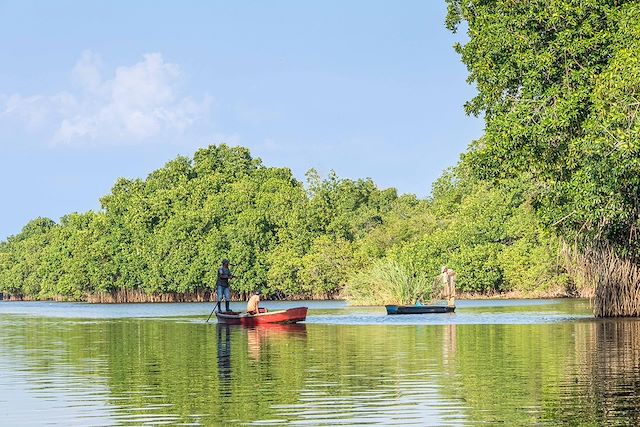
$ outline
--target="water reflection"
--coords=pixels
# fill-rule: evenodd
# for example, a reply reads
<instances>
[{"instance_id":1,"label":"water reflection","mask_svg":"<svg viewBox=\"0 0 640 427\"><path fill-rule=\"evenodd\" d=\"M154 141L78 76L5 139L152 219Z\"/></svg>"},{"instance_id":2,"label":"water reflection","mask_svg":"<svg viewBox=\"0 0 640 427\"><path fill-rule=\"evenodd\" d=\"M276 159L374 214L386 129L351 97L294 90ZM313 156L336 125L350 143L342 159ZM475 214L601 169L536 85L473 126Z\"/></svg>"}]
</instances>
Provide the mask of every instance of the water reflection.
<instances>
[{"instance_id":1,"label":"water reflection","mask_svg":"<svg viewBox=\"0 0 640 427\"><path fill-rule=\"evenodd\" d=\"M231 335L230 326L226 324L221 324L216 324L217 338L217 363L218 369L219 391L220 396L230 396L231 392L230 388L231 384Z\"/></svg>"},{"instance_id":2,"label":"water reflection","mask_svg":"<svg viewBox=\"0 0 640 427\"><path fill-rule=\"evenodd\" d=\"M581 425L640 425L640 321L628 320L602 321L593 319L533 324L460 324L368 325L308 324L248 328L208 324L188 318L144 319L52 319L0 314L0 410L3 425L41 425L44 413L50 425L254 425ZM561 302L540 311L563 314ZM530 316L514 310L510 316ZM493 315L483 308L483 316Z\"/></svg>"},{"instance_id":3,"label":"water reflection","mask_svg":"<svg viewBox=\"0 0 640 427\"><path fill-rule=\"evenodd\" d=\"M249 356L256 361L259 361L262 349L267 346L270 340L278 339L282 339L286 340L295 338L300 339L306 338L306 324L265 324L249 328L244 328L247 336L247 344Z\"/></svg>"},{"instance_id":4,"label":"water reflection","mask_svg":"<svg viewBox=\"0 0 640 427\"><path fill-rule=\"evenodd\" d=\"M551 405L550 417L564 421L579 418L594 425L610 424L615 419L617 424L631 425L640 425L640 323L637 318L622 320L602 320L578 324L576 328L576 361L573 366L569 366L562 384L561 398L563 406Z\"/></svg>"},{"instance_id":5,"label":"water reflection","mask_svg":"<svg viewBox=\"0 0 640 427\"><path fill-rule=\"evenodd\" d=\"M594 375L597 380L605 385L600 394L596 395L597 401L603 402L598 409L605 415L612 412L617 417L624 419L631 425L640 425L640 324L636 319L630 321L604 322L597 324L597 345L598 368Z\"/></svg>"},{"instance_id":6,"label":"water reflection","mask_svg":"<svg viewBox=\"0 0 640 427\"><path fill-rule=\"evenodd\" d=\"M445 325L444 337L443 342L443 359L444 363L448 365L455 358L457 342L456 329L456 324Z\"/></svg>"}]
</instances>

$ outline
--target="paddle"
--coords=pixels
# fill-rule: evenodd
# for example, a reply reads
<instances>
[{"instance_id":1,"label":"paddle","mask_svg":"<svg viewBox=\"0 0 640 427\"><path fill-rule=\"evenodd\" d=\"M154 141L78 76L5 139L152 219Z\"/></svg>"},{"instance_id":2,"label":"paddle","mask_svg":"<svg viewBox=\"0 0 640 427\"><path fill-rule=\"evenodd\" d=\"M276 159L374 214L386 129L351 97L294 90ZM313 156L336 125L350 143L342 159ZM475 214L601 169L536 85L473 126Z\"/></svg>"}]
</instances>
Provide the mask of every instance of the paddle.
<instances>
[{"instance_id":1,"label":"paddle","mask_svg":"<svg viewBox=\"0 0 640 427\"><path fill-rule=\"evenodd\" d=\"M206 321L206 323L208 323L213 313L214 313L216 309L217 307L219 312L220 308L220 300L218 300L216 305L214 305L214 307L212 311Z\"/></svg>"}]
</instances>

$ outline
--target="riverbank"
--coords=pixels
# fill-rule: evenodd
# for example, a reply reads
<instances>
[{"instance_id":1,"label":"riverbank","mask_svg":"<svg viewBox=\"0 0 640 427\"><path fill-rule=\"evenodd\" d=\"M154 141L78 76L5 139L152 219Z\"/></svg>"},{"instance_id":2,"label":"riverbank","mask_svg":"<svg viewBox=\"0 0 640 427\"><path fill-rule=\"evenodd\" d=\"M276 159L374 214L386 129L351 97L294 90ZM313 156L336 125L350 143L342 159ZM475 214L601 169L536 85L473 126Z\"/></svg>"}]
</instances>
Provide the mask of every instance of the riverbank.
<instances>
[{"instance_id":1,"label":"riverbank","mask_svg":"<svg viewBox=\"0 0 640 427\"><path fill-rule=\"evenodd\" d=\"M563 290L557 289L553 290L530 292L512 291L500 293L483 294L481 293L458 293L456 298L466 300L517 299L546 299L569 298L593 298L595 294L592 289L584 289L575 292L569 293Z\"/></svg>"},{"instance_id":2,"label":"riverbank","mask_svg":"<svg viewBox=\"0 0 640 427\"><path fill-rule=\"evenodd\" d=\"M0 293L0 301L41 301L64 302L83 302L97 304L149 303L193 303L212 302L216 301L215 293L208 290L202 290L194 292L178 293L156 293L148 294L140 290L120 290L120 291L108 293L88 294L78 298L60 295L49 297L39 297L20 295L13 295L4 293ZM275 301L300 301L307 300L326 301L341 300L340 294L295 295L294 296L280 295L269 295L268 300ZM243 302L249 299L251 293L232 293L231 298L231 302Z\"/></svg>"},{"instance_id":3,"label":"riverbank","mask_svg":"<svg viewBox=\"0 0 640 427\"><path fill-rule=\"evenodd\" d=\"M84 302L94 304L150 303L193 303L212 302L216 301L215 294L207 290L203 290L195 292L177 293L147 294L139 290L124 290L111 293L90 294L80 298L72 298L62 295L46 298L40 298L29 296L0 294L0 301L43 301L66 302ZM569 298L594 298L593 290L586 289L570 294L559 288L540 292L529 292L513 291L500 293L496 292L490 294L462 292L457 294L457 300L497 300L520 299L546 299ZM345 300L341 294L297 295L293 296L281 295L268 296L267 301L300 301L307 300L324 301ZM238 302L247 301L250 295L246 293L232 294L231 301Z\"/></svg>"}]
</instances>

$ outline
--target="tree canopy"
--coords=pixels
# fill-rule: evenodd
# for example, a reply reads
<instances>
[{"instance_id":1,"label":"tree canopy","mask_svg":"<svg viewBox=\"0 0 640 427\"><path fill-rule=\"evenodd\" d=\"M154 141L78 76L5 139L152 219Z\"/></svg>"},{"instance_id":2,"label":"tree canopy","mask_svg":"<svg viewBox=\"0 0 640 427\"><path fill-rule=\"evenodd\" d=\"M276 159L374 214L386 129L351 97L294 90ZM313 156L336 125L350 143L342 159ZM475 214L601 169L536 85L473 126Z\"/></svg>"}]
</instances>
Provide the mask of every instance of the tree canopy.
<instances>
[{"instance_id":1,"label":"tree canopy","mask_svg":"<svg viewBox=\"0 0 640 427\"><path fill-rule=\"evenodd\" d=\"M517 2L506 0L447 0L449 7L447 26L454 31L464 22L469 38L467 44L455 46L469 70L469 82L476 85L479 94L466 104L467 113L485 116L486 130L482 138L473 144L465 157L478 176L495 180L527 174L533 183L529 192L539 216L546 225L554 228L564 237L586 247L613 247L619 255L636 259L640 254L638 241L640 177L638 170L640 151L638 109L640 105L640 4L636 1L612 0L566 0Z\"/></svg>"}]
</instances>

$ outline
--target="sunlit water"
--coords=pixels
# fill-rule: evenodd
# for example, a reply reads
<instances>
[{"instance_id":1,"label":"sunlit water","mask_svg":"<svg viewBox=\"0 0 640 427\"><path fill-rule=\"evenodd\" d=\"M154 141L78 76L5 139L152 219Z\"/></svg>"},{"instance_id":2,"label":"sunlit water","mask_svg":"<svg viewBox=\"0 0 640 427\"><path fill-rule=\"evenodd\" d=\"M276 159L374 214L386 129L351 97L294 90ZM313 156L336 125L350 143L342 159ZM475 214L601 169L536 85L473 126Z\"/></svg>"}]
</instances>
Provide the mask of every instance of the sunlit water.
<instances>
[{"instance_id":1,"label":"sunlit water","mask_svg":"<svg viewBox=\"0 0 640 427\"><path fill-rule=\"evenodd\" d=\"M533 301L461 301L455 314L386 316L383 308L351 308L339 302L304 302L310 309L307 322L297 325L250 328L218 326L214 321L204 322L214 306L207 304L139 304L105 305L0 302L0 426L223 425L545 425L640 425L640 322L633 320L593 320L587 300L542 300ZM265 306L274 309L302 304L266 302Z\"/></svg>"}]
</instances>

